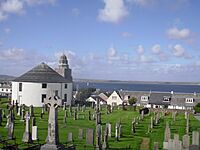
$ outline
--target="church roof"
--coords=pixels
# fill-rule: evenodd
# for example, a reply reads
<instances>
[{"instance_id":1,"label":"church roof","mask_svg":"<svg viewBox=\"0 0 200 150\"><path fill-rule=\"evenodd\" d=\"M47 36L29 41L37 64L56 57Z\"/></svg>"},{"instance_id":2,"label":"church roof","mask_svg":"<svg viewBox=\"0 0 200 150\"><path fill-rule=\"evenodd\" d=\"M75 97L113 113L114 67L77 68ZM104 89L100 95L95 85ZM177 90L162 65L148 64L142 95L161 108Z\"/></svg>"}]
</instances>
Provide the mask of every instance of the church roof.
<instances>
[{"instance_id":1,"label":"church roof","mask_svg":"<svg viewBox=\"0 0 200 150\"><path fill-rule=\"evenodd\" d=\"M54 70L46 64L44 63L42 63L40 64L24 74L17 78L12 81L19 82L28 82L45 83L68 83L72 81L70 81L59 74Z\"/></svg>"}]
</instances>

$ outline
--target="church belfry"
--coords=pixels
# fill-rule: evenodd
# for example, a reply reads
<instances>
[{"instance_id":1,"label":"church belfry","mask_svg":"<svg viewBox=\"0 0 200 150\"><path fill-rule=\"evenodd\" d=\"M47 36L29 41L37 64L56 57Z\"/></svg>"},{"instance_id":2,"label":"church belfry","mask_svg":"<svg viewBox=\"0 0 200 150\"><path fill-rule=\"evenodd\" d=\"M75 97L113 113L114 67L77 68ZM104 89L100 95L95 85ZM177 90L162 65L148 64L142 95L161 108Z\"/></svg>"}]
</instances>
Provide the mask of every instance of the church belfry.
<instances>
[{"instance_id":1,"label":"church belfry","mask_svg":"<svg viewBox=\"0 0 200 150\"><path fill-rule=\"evenodd\" d=\"M59 63L58 73L64 77L65 78L69 80L70 81L72 81L71 69L69 67L67 58L65 54L64 54L60 56Z\"/></svg>"}]
</instances>

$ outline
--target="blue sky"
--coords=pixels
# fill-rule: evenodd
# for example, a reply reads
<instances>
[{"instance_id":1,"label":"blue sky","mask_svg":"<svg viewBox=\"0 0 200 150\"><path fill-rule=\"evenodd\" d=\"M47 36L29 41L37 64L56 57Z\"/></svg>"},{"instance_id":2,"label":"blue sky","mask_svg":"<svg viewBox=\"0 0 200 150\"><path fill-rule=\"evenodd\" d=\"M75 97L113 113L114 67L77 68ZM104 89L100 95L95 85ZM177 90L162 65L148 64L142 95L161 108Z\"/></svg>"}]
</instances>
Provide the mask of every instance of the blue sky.
<instances>
[{"instance_id":1,"label":"blue sky","mask_svg":"<svg viewBox=\"0 0 200 150\"><path fill-rule=\"evenodd\" d=\"M58 58L63 52L67 55L70 67L72 70L74 78L105 79L143 81L176 81L199 82L200 66L200 45L199 38L200 30L199 11L200 1L196 0L112 0L15 0L1 0L0 6L0 74L5 74L19 76L41 62L45 62L54 68L58 65Z\"/></svg>"}]
</instances>

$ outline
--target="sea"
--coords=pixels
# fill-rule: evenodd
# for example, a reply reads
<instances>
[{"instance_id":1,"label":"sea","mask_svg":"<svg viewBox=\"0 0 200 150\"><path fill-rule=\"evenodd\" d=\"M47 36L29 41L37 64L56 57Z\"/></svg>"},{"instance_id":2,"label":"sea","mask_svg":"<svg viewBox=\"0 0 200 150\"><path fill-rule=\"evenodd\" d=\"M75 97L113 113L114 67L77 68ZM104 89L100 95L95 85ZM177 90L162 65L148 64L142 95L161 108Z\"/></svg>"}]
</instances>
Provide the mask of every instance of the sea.
<instances>
[{"instance_id":1,"label":"sea","mask_svg":"<svg viewBox=\"0 0 200 150\"><path fill-rule=\"evenodd\" d=\"M170 92L172 91L176 93L200 93L200 85L185 85L179 84L181 85L175 84L171 84L173 83L168 84L162 83L157 84L133 83L121 83L107 82L103 83L87 82L74 82L74 87L75 89L88 88L94 88L99 89L105 91L123 90L126 91L143 91L160 92Z\"/></svg>"}]
</instances>

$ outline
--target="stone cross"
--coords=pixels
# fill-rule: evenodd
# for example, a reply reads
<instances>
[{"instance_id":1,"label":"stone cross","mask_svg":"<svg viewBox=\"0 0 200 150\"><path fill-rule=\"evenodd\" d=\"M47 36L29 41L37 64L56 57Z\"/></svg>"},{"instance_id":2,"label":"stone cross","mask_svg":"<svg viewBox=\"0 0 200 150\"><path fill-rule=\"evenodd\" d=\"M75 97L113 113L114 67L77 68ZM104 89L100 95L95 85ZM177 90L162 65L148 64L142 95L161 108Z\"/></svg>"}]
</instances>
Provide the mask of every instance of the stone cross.
<instances>
[{"instance_id":1,"label":"stone cross","mask_svg":"<svg viewBox=\"0 0 200 150\"><path fill-rule=\"evenodd\" d=\"M58 114L58 107L62 105L62 101L55 96L51 95L50 94L49 98L44 100L44 103L49 107L49 111L48 126L48 135L46 141L46 143L51 145L55 145L59 144L59 140L58 125L58 118L57 120Z\"/></svg>"},{"instance_id":2,"label":"stone cross","mask_svg":"<svg viewBox=\"0 0 200 150\"><path fill-rule=\"evenodd\" d=\"M25 118L26 122L25 132L24 132L22 141L27 143L31 143L32 141L30 129L30 116L29 112L26 112Z\"/></svg>"}]
</instances>

